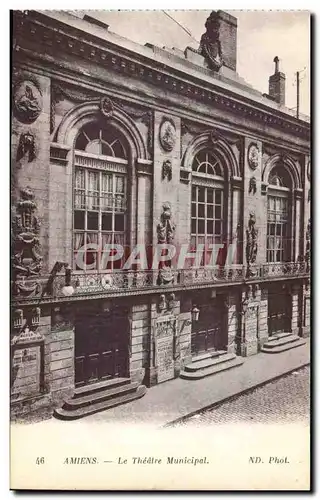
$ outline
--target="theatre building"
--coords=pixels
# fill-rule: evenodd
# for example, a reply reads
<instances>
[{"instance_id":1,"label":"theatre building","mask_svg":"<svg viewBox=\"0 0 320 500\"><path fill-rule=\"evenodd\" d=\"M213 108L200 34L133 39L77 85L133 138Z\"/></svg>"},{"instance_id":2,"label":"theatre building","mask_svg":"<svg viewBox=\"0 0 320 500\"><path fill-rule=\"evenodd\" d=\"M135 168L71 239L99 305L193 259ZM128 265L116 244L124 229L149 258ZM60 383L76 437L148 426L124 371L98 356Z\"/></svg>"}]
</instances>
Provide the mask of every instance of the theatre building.
<instances>
[{"instance_id":1,"label":"theatre building","mask_svg":"<svg viewBox=\"0 0 320 500\"><path fill-rule=\"evenodd\" d=\"M150 387L181 376L192 386L194 380L209 376L215 385L215 373L229 368L236 378L238 367L249 356L265 351L272 362L279 352L304 344L310 329L310 125L307 117L298 117L285 106L285 79L278 56L270 64L269 93L261 95L237 74L237 19L222 11L212 13L206 23L198 50L139 45L111 32L113 28L89 16L79 17L63 11L15 11L12 15L12 142L11 173L12 235L11 402L13 416L49 407L58 418L76 419L143 396Z\"/></svg>"}]
</instances>

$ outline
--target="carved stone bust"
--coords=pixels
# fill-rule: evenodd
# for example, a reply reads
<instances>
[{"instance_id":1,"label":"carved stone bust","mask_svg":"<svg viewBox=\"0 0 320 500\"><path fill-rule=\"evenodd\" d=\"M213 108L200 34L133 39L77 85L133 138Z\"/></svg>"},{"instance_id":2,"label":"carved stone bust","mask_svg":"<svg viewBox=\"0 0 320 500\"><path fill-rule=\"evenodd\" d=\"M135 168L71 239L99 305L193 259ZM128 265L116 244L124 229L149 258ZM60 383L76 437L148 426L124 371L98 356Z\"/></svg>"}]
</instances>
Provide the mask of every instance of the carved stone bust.
<instances>
[{"instance_id":1,"label":"carved stone bust","mask_svg":"<svg viewBox=\"0 0 320 500\"><path fill-rule=\"evenodd\" d=\"M223 63L221 47L221 43L219 37L220 21L217 12L213 11L207 19L205 24L206 32L202 35L198 52L204 57L208 64L211 69L215 71L219 71Z\"/></svg>"}]
</instances>

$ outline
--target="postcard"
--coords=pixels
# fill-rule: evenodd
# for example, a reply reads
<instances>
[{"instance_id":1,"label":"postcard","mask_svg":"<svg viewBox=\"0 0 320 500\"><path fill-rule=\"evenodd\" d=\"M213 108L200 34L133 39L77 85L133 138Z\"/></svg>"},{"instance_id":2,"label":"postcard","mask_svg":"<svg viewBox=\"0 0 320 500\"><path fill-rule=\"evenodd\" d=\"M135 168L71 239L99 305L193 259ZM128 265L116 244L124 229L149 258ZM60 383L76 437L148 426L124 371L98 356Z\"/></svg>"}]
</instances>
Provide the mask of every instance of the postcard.
<instances>
[{"instance_id":1,"label":"postcard","mask_svg":"<svg viewBox=\"0 0 320 500\"><path fill-rule=\"evenodd\" d=\"M11 485L12 490L306 491L310 489L310 383L311 285L310 12L304 11L155 10L151 11L72 10L11 10L12 73L11 160L11 329L10 333Z\"/></svg>"}]
</instances>

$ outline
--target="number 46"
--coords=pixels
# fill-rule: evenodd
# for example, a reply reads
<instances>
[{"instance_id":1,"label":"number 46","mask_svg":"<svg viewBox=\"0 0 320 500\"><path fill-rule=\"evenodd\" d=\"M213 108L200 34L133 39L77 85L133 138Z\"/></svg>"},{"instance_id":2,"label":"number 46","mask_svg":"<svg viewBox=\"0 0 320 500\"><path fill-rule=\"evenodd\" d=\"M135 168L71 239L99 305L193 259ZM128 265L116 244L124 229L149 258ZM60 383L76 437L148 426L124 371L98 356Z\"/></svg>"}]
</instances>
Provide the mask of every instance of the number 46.
<instances>
[{"instance_id":1,"label":"number 46","mask_svg":"<svg viewBox=\"0 0 320 500\"><path fill-rule=\"evenodd\" d=\"M44 462L44 457L37 457L36 459L36 463L37 465L44 464L45 460Z\"/></svg>"}]
</instances>

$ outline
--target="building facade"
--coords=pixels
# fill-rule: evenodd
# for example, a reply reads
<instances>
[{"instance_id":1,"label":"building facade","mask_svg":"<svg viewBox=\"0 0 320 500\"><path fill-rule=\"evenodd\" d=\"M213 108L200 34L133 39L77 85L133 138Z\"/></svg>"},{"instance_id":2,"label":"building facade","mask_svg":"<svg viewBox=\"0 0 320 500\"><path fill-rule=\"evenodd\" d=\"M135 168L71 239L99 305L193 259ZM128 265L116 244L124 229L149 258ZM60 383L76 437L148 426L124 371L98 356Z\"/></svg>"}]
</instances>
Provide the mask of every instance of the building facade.
<instances>
[{"instance_id":1,"label":"building facade","mask_svg":"<svg viewBox=\"0 0 320 500\"><path fill-rule=\"evenodd\" d=\"M300 345L310 333L310 125L306 119L297 118L285 106L285 76L279 69L279 59L269 80L269 95L261 95L236 74L237 19L223 12L210 14L198 50L163 49L147 44L143 47L112 33L108 26L87 16L81 19L65 12L13 12L12 103L12 274L11 403L14 416L50 406L59 418L76 418L143 396L148 387L179 377L195 379L214 374L221 369L233 368L261 350L272 353Z\"/></svg>"}]
</instances>

